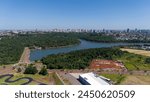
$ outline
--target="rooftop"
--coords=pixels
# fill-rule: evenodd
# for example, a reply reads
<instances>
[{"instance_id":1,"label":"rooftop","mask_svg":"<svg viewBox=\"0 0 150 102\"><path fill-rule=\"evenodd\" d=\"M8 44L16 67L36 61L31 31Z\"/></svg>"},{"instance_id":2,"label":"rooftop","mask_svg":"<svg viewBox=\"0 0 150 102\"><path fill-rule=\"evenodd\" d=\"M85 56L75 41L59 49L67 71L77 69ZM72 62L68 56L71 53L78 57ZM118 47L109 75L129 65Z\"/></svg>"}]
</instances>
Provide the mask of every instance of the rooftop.
<instances>
[{"instance_id":1,"label":"rooftop","mask_svg":"<svg viewBox=\"0 0 150 102\"><path fill-rule=\"evenodd\" d=\"M91 84L89 85L110 85L109 82L108 83L105 79L104 81L104 76L102 79L101 77L97 75L92 72L90 73L81 74L80 77L84 78L84 80L85 80L89 83ZM107 78L106 77L106 79L107 79Z\"/></svg>"}]
</instances>

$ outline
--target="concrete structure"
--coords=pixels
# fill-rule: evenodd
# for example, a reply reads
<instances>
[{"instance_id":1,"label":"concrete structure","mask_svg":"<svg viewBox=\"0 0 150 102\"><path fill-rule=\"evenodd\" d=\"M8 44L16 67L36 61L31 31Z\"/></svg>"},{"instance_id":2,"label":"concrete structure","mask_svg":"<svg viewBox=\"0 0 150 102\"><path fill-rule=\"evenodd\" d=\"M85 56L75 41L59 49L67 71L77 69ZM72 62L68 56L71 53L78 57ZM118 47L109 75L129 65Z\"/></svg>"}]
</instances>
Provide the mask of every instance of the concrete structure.
<instances>
[{"instance_id":1,"label":"concrete structure","mask_svg":"<svg viewBox=\"0 0 150 102\"><path fill-rule=\"evenodd\" d=\"M108 79L104 77L99 76L95 74L92 72L91 73L87 73L79 75L79 81L84 85L110 85L110 79Z\"/></svg>"}]
</instances>

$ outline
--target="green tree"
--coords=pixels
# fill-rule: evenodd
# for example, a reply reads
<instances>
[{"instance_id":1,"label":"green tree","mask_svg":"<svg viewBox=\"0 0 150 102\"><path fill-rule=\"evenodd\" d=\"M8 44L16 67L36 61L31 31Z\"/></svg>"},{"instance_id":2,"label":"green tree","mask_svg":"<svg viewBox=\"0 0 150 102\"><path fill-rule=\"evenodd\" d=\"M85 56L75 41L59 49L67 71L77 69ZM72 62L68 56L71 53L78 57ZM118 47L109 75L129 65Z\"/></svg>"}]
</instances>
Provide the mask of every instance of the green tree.
<instances>
[{"instance_id":1,"label":"green tree","mask_svg":"<svg viewBox=\"0 0 150 102\"><path fill-rule=\"evenodd\" d=\"M146 58L145 61L145 63L149 64L150 62L150 58Z\"/></svg>"},{"instance_id":2,"label":"green tree","mask_svg":"<svg viewBox=\"0 0 150 102\"><path fill-rule=\"evenodd\" d=\"M24 74L36 74L38 72L37 68L32 65L29 65L25 70Z\"/></svg>"},{"instance_id":3,"label":"green tree","mask_svg":"<svg viewBox=\"0 0 150 102\"><path fill-rule=\"evenodd\" d=\"M19 73L23 71L21 70L23 69L19 68L17 69L17 73Z\"/></svg>"},{"instance_id":4,"label":"green tree","mask_svg":"<svg viewBox=\"0 0 150 102\"><path fill-rule=\"evenodd\" d=\"M47 69L43 67L40 71L39 74L42 75L47 75L48 73Z\"/></svg>"}]
</instances>

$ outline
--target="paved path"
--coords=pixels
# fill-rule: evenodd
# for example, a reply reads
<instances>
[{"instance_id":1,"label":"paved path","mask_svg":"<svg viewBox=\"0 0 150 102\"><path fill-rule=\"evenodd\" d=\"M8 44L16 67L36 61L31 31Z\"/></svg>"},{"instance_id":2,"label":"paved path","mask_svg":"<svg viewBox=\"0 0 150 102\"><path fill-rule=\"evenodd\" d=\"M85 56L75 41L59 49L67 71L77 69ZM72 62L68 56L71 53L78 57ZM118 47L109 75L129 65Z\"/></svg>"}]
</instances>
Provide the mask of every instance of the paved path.
<instances>
[{"instance_id":1,"label":"paved path","mask_svg":"<svg viewBox=\"0 0 150 102\"><path fill-rule=\"evenodd\" d=\"M131 74L132 73L134 75L150 75L150 70L145 71L147 70L140 70L126 71L127 70L123 71L104 71L106 70L99 71L91 69L79 70L76 69L64 71L65 70L57 70L59 69L49 70L48 68L48 72L50 73L54 72L61 73L77 73L75 74L80 73L78 74L82 73L86 73L93 72L97 74L105 73L112 74Z\"/></svg>"},{"instance_id":2,"label":"paved path","mask_svg":"<svg viewBox=\"0 0 150 102\"><path fill-rule=\"evenodd\" d=\"M11 83L9 84L22 80L26 80L28 81L21 84L19 85L27 85L31 83L33 81L38 83L38 85L48 85L41 82L38 82L35 80L29 77L25 77L19 78L15 80L10 80L15 76L12 74L6 74L4 75L0 75L0 79L3 78L7 77L6 78L5 82L4 80L5 83L1 83L7 85L6 83Z\"/></svg>"},{"instance_id":3,"label":"paved path","mask_svg":"<svg viewBox=\"0 0 150 102\"><path fill-rule=\"evenodd\" d=\"M28 81L21 84L22 85L27 85L33 81L33 79L29 77L25 77L19 78L15 80L10 80L15 76L12 74L4 74L6 75L1 75L0 78L1 80L1 78L8 77L5 81L7 83L12 83L16 82L20 80L26 80Z\"/></svg>"}]
</instances>

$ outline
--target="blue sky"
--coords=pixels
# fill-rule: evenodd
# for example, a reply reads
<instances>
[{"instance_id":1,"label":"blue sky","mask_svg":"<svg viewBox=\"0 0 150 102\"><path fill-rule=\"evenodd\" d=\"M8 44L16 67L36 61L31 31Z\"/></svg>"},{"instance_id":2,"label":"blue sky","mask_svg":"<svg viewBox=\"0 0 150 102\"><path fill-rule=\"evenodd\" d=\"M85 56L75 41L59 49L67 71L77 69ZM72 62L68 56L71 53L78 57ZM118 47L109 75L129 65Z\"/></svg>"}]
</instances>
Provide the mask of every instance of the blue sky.
<instances>
[{"instance_id":1,"label":"blue sky","mask_svg":"<svg viewBox=\"0 0 150 102\"><path fill-rule=\"evenodd\" d=\"M98 29L124 29L128 28L135 29L133 28L144 29L150 29L150 0L0 0L0 29L36 29L67 28L77 28Z\"/></svg>"}]
</instances>

